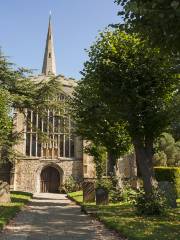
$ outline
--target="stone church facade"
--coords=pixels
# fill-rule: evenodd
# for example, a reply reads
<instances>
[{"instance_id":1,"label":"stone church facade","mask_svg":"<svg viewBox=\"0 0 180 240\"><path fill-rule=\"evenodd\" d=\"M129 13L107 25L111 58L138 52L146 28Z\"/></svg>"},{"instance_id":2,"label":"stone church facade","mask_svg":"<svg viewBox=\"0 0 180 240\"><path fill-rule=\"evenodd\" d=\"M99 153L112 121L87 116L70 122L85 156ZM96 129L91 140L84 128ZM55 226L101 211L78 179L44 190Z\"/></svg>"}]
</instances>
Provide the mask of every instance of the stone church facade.
<instances>
[{"instance_id":1,"label":"stone church facade","mask_svg":"<svg viewBox=\"0 0 180 240\"><path fill-rule=\"evenodd\" d=\"M73 123L69 116L67 117L56 116L54 112L49 110L47 112L47 121L45 121L36 113L27 109L26 112L26 118L23 113L15 112L14 115L14 120L15 130L18 132L23 132L23 137L19 144L14 147L19 156L16 158L12 172L11 186L13 190L19 191L36 192L56 192L62 187L66 180L71 176L77 179L90 178L95 178L95 170L92 157L89 156L83 152L84 141L81 138L73 135ZM51 19L49 19L49 23L45 50L42 74L32 78L32 81L38 81L47 80L54 75L60 82L62 87L62 91L59 95L59 101L65 101L66 97L72 95L74 87L79 83L73 79L56 74L56 65L52 29ZM134 159L125 160L121 159L119 162L120 174L127 178L132 177L136 175ZM38 131L37 129L48 134L49 141L43 144L38 138ZM64 127L66 124L66 130Z\"/></svg>"}]
</instances>

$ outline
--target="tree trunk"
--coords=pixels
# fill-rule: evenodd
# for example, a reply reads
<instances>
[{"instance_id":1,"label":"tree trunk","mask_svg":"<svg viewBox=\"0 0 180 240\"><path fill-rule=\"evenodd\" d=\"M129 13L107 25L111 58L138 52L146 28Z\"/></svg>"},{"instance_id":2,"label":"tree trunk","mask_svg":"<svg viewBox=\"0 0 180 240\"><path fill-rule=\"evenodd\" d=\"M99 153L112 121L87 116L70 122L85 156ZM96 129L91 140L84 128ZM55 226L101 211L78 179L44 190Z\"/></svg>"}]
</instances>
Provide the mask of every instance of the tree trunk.
<instances>
[{"instance_id":1,"label":"tree trunk","mask_svg":"<svg viewBox=\"0 0 180 240\"><path fill-rule=\"evenodd\" d=\"M117 159L116 158L112 153L108 153L108 157L107 170L107 175L110 176L115 176L115 172L117 171L115 171Z\"/></svg>"},{"instance_id":2,"label":"tree trunk","mask_svg":"<svg viewBox=\"0 0 180 240\"><path fill-rule=\"evenodd\" d=\"M153 160L153 141L151 140L146 141L144 145L141 141L140 141L136 139L134 141L134 145L136 156L137 166L138 164L139 168L143 181L144 190L147 196L152 193L153 187L154 178L153 163L152 158Z\"/></svg>"},{"instance_id":3,"label":"tree trunk","mask_svg":"<svg viewBox=\"0 0 180 240\"><path fill-rule=\"evenodd\" d=\"M136 162L137 172L137 176L138 178L142 178L141 171L140 170L139 163L137 159L137 155L136 158Z\"/></svg>"}]
</instances>

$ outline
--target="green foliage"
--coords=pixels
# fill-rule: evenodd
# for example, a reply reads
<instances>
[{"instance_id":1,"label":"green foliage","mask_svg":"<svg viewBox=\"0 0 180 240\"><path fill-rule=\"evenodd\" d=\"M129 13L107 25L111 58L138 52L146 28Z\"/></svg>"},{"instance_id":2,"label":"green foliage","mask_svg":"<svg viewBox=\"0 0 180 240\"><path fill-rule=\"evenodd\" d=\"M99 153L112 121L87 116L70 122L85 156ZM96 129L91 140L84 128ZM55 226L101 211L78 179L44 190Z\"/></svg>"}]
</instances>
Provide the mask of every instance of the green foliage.
<instances>
[{"instance_id":1,"label":"green foliage","mask_svg":"<svg viewBox=\"0 0 180 240\"><path fill-rule=\"evenodd\" d=\"M77 192L73 192L67 193L67 196L79 203L83 203L83 191L75 191Z\"/></svg>"},{"instance_id":2,"label":"green foliage","mask_svg":"<svg viewBox=\"0 0 180 240\"><path fill-rule=\"evenodd\" d=\"M125 202L130 202L130 203L134 202L134 198L135 199L137 195L137 191L134 190L134 188L133 190L131 186L127 185L126 184L123 188L122 195L122 200Z\"/></svg>"},{"instance_id":3,"label":"green foliage","mask_svg":"<svg viewBox=\"0 0 180 240\"><path fill-rule=\"evenodd\" d=\"M12 121L10 115L9 116L10 110L10 96L8 92L8 91L5 90L0 88L0 147L4 144L6 143L8 136L10 133L12 129Z\"/></svg>"},{"instance_id":4,"label":"green foliage","mask_svg":"<svg viewBox=\"0 0 180 240\"><path fill-rule=\"evenodd\" d=\"M167 201L163 194L158 188L154 188L152 193L147 198L147 195L143 192L145 191L139 191L135 199L134 205L136 208L138 214L143 215L160 215L164 214L167 208Z\"/></svg>"},{"instance_id":5,"label":"green foliage","mask_svg":"<svg viewBox=\"0 0 180 240\"><path fill-rule=\"evenodd\" d=\"M162 240L166 239L170 240L179 239L180 231L179 227L180 223L180 219L179 212L180 208L172 209L168 209L165 215L159 216L154 216L156 215L151 216L137 215L137 214L132 204L122 202L120 203L109 203L109 205L100 206L96 206L95 203L83 203L83 192L76 192L78 193L67 194L69 195L81 204L83 204L83 208L85 208L86 212L96 214L99 220L103 222L109 229L112 229L124 236L124 238L132 239L137 240L141 239L144 240ZM179 199L178 202L180 203Z\"/></svg>"},{"instance_id":6,"label":"green foliage","mask_svg":"<svg viewBox=\"0 0 180 240\"><path fill-rule=\"evenodd\" d=\"M123 16L124 22L123 26L127 31L131 31L140 33L144 38L149 38L151 43L154 45L159 46L163 49L172 52L176 54L180 51L180 32L179 28L180 22L180 4L178 0L146 0L147 1L141 0L114 0L123 7L123 11L119 12L120 15Z\"/></svg>"},{"instance_id":7,"label":"green foliage","mask_svg":"<svg viewBox=\"0 0 180 240\"><path fill-rule=\"evenodd\" d=\"M97 179L96 184L96 190L98 188L102 188L106 190L108 192L110 192L112 188L112 182L110 178L100 178L102 179Z\"/></svg>"},{"instance_id":8,"label":"green foliage","mask_svg":"<svg viewBox=\"0 0 180 240\"><path fill-rule=\"evenodd\" d=\"M180 86L178 87L179 91L178 89L178 94L176 95L175 96L173 100L171 109L172 113L172 117L170 127L170 131L175 139L176 141L180 141Z\"/></svg>"},{"instance_id":9,"label":"green foliage","mask_svg":"<svg viewBox=\"0 0 180 240\"><path fill-rule=\"evenodd\" d=\"M102 146L98 145L98 146L94 144L88 144L90 145L86 146L85 151L87 153L92 156L93 156L94 164L95 162L96 171L96 175L98 180L102 179L103 175L106 175L106 168L107 156L106 149Z\"/></svg>"},{"instance_id":10,"label":"green foliage","mask_svg":"<svg viewBox=\"0 0 180 240\"><path fill-rule=\"evenodd\" d=\"M81 181L80 179L76 179L72 176L70 176L70 177L66 179L61 191L67 193L75 192L81 190L82 186Z\"/></svg>"},{"instance_id":11,"label":"green foliage","mask_svg":"<svg viewBox=\"0 0 180 240\"><path fill-rule=\"evenodd\" d=\"M51 78L47 81L48 80L43 80L39 82L34 80L29 75L31 71L22 68L18 69L14 69L13 64L8 62L6 58L0 55L0 80L1 88L5 90L9 93L11 99L12 107L23 111L26 108L35 109L40 108L42 111L51 105L54 106L56 101L55 101L54 97L60 90L60 84L55 77Z\"/></svg>"},{"instance_id":12,"label":"green foliage","mask_svg":"<svg viewBox=\"0 0 180 240\"><path fill-rule=\"evenodd\" d=\"M21 209L24 205L28 203L28 201L32 198L32 194L31 193L19 192L14 191L12 192L11 193L11 203L0 203L0 231L9 221L9 220L13 218Z\"/></svg>"},{"instance_id":13,"label":"green foliage","mask_svg":"<svg viewBox=\"0 0 180 240\"><path fill-rule=\"evenodd\" d=\"M177 91L177 79L174 73L173 65L174 61L169 55L162 54L160 49L150 47L148 41L142 40L135 34L129 34L116 28L114 31L108 29L103 32L91 47L88 53L89 57L88 61L84 64L82 85L87 86L87 90L86 95L91 95L95 96L96 105L93 107L97 108L98 103L105 107L106 111L103 111L104 116L112 122L118 123L120 121L124 123L126 131L131 138L134 145L137 156L138 163L144 180L144 183L149 183L145 187L147 192L151 191L152 183L152 166L148 166L152 161L153 143L154 139L161 134L163 130L167 127L170 121L170 116L169 109L173 98ZM89 109L90 114L95 115ZM84 104L81 108L84 110ZM100 125L102 124L96 120Z\"/></svg>"},{"instance_id":14,"label":"green foliage","mask_svg":"<svg viewBox=\"0 0 180 240\"><path fill-rule=\"evenodd\" d=\"M159 151L155 153L153 157L153 161L155 166L167 166L167 157L165 153L163 152L165 151Z\"/></svg>"},{"instance_id":15,"label":"green foliage","mask_svg":"<svg viewBox=\"0 0 180 240\"><path fill-rule=\"evenodd\" d=\"M156 167L154 168L155 172L155 177L157 181L168 181L174 184L176 190L177 196L179 199L180 197L180 168L178 167Z\"/></svg>"},{"instance_id":16,"label":"green foliage","mask_svg":"<svg viewBox=\"0 0 180 240\"><path fill-rule=\"evenodd\" d=\"M84 77L83 84L87 83L89 87L94 88L101 102L107 105L108 113L116 119L123 119L129 130L130 134L134 139L137 135L143 139L145 134L154 137L159 135L167 124L168 118L168 107L176 87L177 80L172 73L171 68L173 63L167 55L165 56L160 53L159 49L149 47L148 42L142 41L135 35L129 35L119 30L109 31L108 30L100 34L100 36L91 48L89 52L89 59L85 64L83 72Z\"/></svg>"},{"instance_id":17,"label":"green foliage","mask_svg":"<svg viewBox=\"0 0 180 240\"><path fill-rule=\"evenodd\" d=\"M56 100L56 95L59 94L61 87L59 81L54 77L39 82L29 76L32 72L23 68L15 69L13 64L8 62L8 61L4 56L0 55L0 156L1 154L0 160L9 160L14 159L15 153L13 147L17 142L22 137L23 133L18 133L12 130L13 124L13 119L15 116L15 112L18 111L22 112L26 117L25 111L27 108L36 111L40 108L39 114L40 116L46 114L47 109L54 109L58 112L63 109L60 102ZM7 140L4 142L2 141Z\"/></svg>"},{"instance_id":18,"label":"green foliage","mask_svg":"<svg viewBox=\"0 0 180 240\"><path fill-rule=\"evenodd\" d=\"M110 202L114 203L121 202L125 199L122 198L122 191L119 187L118 189L111 189L110 192Z\"/></svg>"},{"instance_id":19,"label":"green foliage","mask_svg":"<svg viewBox=\"0 0 180 240\"><path fill-rule=\"evenodd\" d=\"M72 116L76 123L76 133L81 136L86 140L91 141L96 145L100 145L106 148L107 152L112 154L116 159L128 152L131 147L131 140L129 135L127 131L127 123L119 119L115 121L110 117L113 116L109 112L108 106L100 98L98 94L97 89L95 82L85 78L80 81L78 85L75 89L72 100L70 102L70 107Z\"/></svg>"},{"instance_id":20,"label":"green foliage","mask_svg":"<svg viewBox=\"0 0 180 240\"><path fill-rule=\"evenodd\" d=\"M127 182L126 184L124 184L122 188L113 188L110 192L110 201L114 203L121 202L126 202L133 203L135 198L136 198L137 194L137 193L138 192L133 189L132 188Z\"/></svg>"},{"instance_id":21,"label":"green foliage","mask_svg":"<svg viewBox=\"0 0 180 240\"><path fill-rule=\"evenodd\" d=\"M155 146L156 152L154 156L154 162L155 166L179 166L180 164L180 149L179 142L175 142L175 140L171 134L167 133L164 133L160 135L160 136L157 140Z\"/></svg>"}]
</instances>

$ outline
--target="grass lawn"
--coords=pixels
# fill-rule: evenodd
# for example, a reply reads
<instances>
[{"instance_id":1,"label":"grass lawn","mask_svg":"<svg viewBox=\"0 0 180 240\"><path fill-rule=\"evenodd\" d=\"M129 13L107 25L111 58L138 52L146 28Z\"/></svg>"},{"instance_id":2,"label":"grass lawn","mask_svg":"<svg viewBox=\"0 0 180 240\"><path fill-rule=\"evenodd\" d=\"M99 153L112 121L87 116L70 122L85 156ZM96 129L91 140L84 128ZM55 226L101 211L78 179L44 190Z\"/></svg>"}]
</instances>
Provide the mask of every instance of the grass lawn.
<instances>
[{"instance_id":1,"label":"grass lawn","mask_svg":"<svg viewBox=\"0 0 180 240\"><path fill-rule=\"evenodd\" d=\"M94 204L83 204L82 192L78 192L74 193L67 194L72 198L73 198L78 202L84 206L85 206L88 211L92 212L96 211L96 214L99 219L104 222L107 227L114 229L118 231L130 240L180 240L180 198L178 201L178 208L169 210L165 216L155 216L149 217L141 216L137 216L131 204L125 203L110 204L107 206L96 206L94 202Z\"/></svg>"},{"instance_id":2,"label":"grass lawn","mask_svg":"<svg viewBox=\"0 0 180 240\"><path fill-rule=\"evenodd\" d=\"M11 195L11 203L0 203L0 230L2 230L3 226L8 223L9 220L15 216L18 211L20 211L23 206L28 203L28 202L32 196L32 194L23 192L12 192Z\"/></svg>"}]
</instances>

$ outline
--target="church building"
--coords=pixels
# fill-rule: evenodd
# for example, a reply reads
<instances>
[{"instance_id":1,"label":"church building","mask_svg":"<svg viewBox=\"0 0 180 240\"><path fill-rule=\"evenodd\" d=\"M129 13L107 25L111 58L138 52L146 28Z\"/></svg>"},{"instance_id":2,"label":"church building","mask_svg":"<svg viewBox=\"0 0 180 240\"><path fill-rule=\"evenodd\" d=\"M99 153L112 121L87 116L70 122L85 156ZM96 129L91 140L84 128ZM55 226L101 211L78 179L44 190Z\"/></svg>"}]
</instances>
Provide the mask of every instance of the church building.
<instances>
[{"instance_id":1,"label":"church building","mask_svg":"<svg viewBox=\"0 0 180 240\"><path fill-rule=\"evenodd\" d=\"M13 173L13 179L11 182L14 190L32 192L58 192L61 188L66 180L71 176L77 179L81 179L84 177L94 177L94 169L91 165L89 170L86 161L89 157L83 153L83 142L81 138L73 135L72 131L73 125L70 117L57 117L53 111L48 110L47 115L47 121L43 121L37 113L27 109L25 118L23 113L15 112L15 130L18 132L23 132L23 139L15 148L18 155L15 161ZM62 85L62 92L58 95L59 101L65 101L66 97L71 95L75 86L77 85L77 81L71 78L66 78L61 75L57 75L56 70L56 64L52 29L51 18L50 16L43 64L42 70L42 74L37 76L33 76L31 80L36 81L48 80L54 76L56 76ZM41 143L38 138L38 130L46 133L49 139L48 143Z\"/></svg>"},{"instance_id":2,"label":"church building","mask_svg":"<svg viewBox=\"0 0 180 240\"><path fill-rule=\"evenodd\" d=\"M16 145L15 149L18 154L16 158L12 172L11 186L15 191L40 192L58 192L62 187L66 180L71 176L76 179L91 178L95 178L95 172L92 158L82 151L84 143L81 138L73 135L73 125L69 115L65 117L56 116L54 112L49 110L47 112L47 121L44 121L37 113L27 109L25 118L24 114L15 111L15 121L14 123L16 132L23 132L23 139ZM62 85L62 91L58 94L59 101L65 101L66 97L71 97L74 88L79 82L71 78L67 78L61 75L57 75L56 70L56 64L51 19L50 17L49 23L44 58L42 70L42 74L37 76L32 77L32 81L39 81L46 80L55 75ZM122 159L119 163L121 173L125 174L125 177L135 176L134 167L134 162L132 161ZM38 138L38 129L43 132L47 133L49 139L48 143L42 143ZM66 123L66 129L64 126L64 120ZM51 128L47 125L51 123Z\"/></svg>"}]
</instances>

